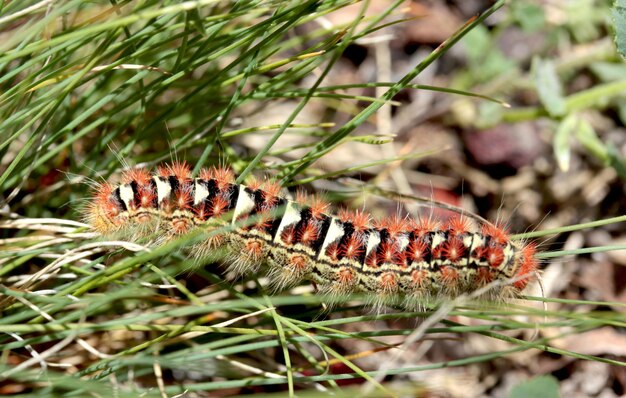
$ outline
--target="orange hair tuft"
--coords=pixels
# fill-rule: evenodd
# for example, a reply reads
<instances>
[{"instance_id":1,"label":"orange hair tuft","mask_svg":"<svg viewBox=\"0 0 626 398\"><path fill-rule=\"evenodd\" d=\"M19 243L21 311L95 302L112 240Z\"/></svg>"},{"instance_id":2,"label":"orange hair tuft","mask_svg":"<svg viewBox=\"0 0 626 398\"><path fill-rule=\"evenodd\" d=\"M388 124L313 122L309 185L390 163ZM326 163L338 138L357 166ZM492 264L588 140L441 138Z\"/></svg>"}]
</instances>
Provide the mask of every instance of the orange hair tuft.
<instances>
[{"instance_id":1,"label":"orange hair tuft","mask_svg":"<svg viewBox=\"0 0 626 398\"><path fill-rule=\"evenodd\" d=\"M176 197L175 201L176 207L180 210L187 210L191 208L193 203L193 199L190 193L185 190L178 190L176 193Z\"/></svg>"},{"instance_id":2,"label":"orange hair tuft","mask_svg":"<svg viewBox=\"0 0 626 398\"><path fill-rule=\"evenodd\" d=\"M498 246L493 247L488 247L486 250L486 255L487 261L492 268L497 268L501 265L504 260L504 252L502 248Z\"/></svg>"},{"instance_id":3,"label":"orange hair tuft","mask_svg":"<svg viewBox=\"0 0 626 398\"><path fill-rule=\"evenodd\" d=\"M255 239L253 239L245 242L244 249L247 253L246 254L250 257L255 259L260 258L263 254L264 249L265 247L265 243Z\"/></svg>"},{"instance_id":4,"label":"orange hair tuft","mask_svg":"<svg viewBox=\"0 0 626 398\"><path fill-rule=\"evenodd\" d=\"M175 161L170 165L161 165L157 167L157 175L163 177L168 177L173 176L182 182L191 180L191 170L185 161L181 162L179 161Z\"/></svg>"},{"instance_id":5,"label":"orange hair tuft","mask_svg":"<svg viewBox=\"0 0 626 398\"><path fill-rule=\"evenodd\" d=\"M440 278L442 283L447 286L455 286L459 279L459 274L458 270L451 266L443 266L440 270Z\"/></svg>"},{"instance_id":6,"label":"orange hair tuft","mask_svg":"<svg viewBox=\"0 0 626 398\"><path fill-rule=\"evenodd\" d=\"M422 236L426 233L433 231L440 230L440 223L437 221L430 218L426 219L421 217L419 217L411 221L410 227L416 236Z\"/></svg>"},{"instance_id":7,"label":"orange hair tuft","mask_svg":"<svg viewBox=\"0 0 626 398\"><path fill-rule=\"evenodd\" d=\"M394 291L398 287L396 275L392 272L387 271L381 274L379 281L379 285L380 289L384 292L388 292L389 293Z\"/></svg>"},{"instance_id":8,"label":"orange hair tuft","mask_svg":"<svg viewBox=\"0 0 626 398\"><path fill-rule=\"evenodd\" d=\"M162 177L169 177L170 175L170 171L167 165L159 165L158 167L157 165L157 170L156 172L157 176Z\"/></svg>"},{"instance_id":9,"label":"orange hair tuft","mask_svg":"<svg viewBox=\"0 0 626 398\"><path fill-rule=\"evenodd\" d=\"M212 175L211 169L206 168L202 168L199 172L198 174L198 178L202 180L209 180L213 178L213 173Z\"/></svg>"},{"instance_id":10,"label":"orange hair tuft","mask_svg":"<svg viewBox=\"0 0 626 398\"><path fill-rule=\"evenodd\" d=\"M462 215L455 215L448 220L446 224L446 229L451 233L449 234L458 235L465 234L471 230L470 220Z\"/></svg>"},{"instance_id":11,"label":"orange hair tuft","mask_svg":"<svg viewBox=\"0 0 626 398\"><path fill-rule=\"evenodd\" d=\"M490 238L497 243L502 245L507 243L509 240L508 232L507 229L497 224L486 223L482 225L481 230L482 233Z\"/></svg>"},{"instance_id":12,"label":"orange hair tuft","mask_svg":"<svg viewBox=\"0 0 626 398\"><path fill-rule=\"evenodd\" d=\"M141 185L138 190L139 196L139 207L147 208L151 207L153 203L157 198L157 194L151 186L147 185Z\"/></svg>"},{"instance_id":13,"label":"orange hair tuft","mask_svg":"<svg viewBox=\"0 0 626 398\"><path fill-rule=\"evenodd\" d=\"M219 216L223 214L228 210L229 202L227 199L219 195L212 200L209 206L209 216L215 217Z\"/></svg>"},{"instance_id":14,"label":"orange hair tuft","mask_svg":"<svg viewBox=\"0 0 626 398\"><path fill-rule=\"evenodd\" d=\"M302 189L297 189L295 196L295 202L299 204L304 206L305 205L309 202L309 197L307 193Z\"/></svg>"},{"instance_id":15,"label":"orange hair tuft","mask_svg":"<svg viewBox=\"0 0 626 398\"><path fill-rule=\"evenodd\" d=\"M400 253L397 249L394 243L388 241L382 243L378 255L377 263L382 264L386 263L395 264L401 263Z\"/></svg>"},{"instance_id":16,"label":"orange hair tuft","mask_svg":"<svg viewBox=\"0 0 626 398\"><path fill-rule=\"evenodd\" d=\"M255 176L250 176L246 179L245 184L245 186L254 191L255 191L262 188L263 184L263 183L260 179Z\"/></svg>"},{"instance_id":17,"label":"orange hair tuft","mask_svg":"<svg viewBox=\"0 0 626 398\"><path fill-rule=\"evenodd\" d=\"M268 197L274 197L279 196L281 191L282 187L278 181L272 180L267 180L263 185L262 189L265 191Z\"/></svg>"},{"instance_id":18,"label":"orange hair tuft","mask_svg":"<svg viewBox=\"0 0 626 398\"><path fill-rule=\"evenodd\" d=\"M413 270L411 274L411 280L416 288L422 288L427 280L429 275L428 271L424 270Z\"/></svg>"},{"instance_id":19,"label":"orange hair tuft","mask_svg":"<svg viewBox=\"0 0 626 398\"><path fill-rule=\"evenodd\" d=\"M301 243L305 244L309 244L316 241L319 237L320 232L320 228L312 222L308 222L304 227L299 229L297 232L298 239Z\"/></svg>"},{"instance_id":20,"label":"orange hair tuft","mask_svg":"<svg viewBox=\"0 0 626 398\"><path fill-rule=\"evenodd\" d=\"M427 243L420 239L416 239L411 241L407 248L407 261L409 261L409 265L412 262L419 262L424 261L424 259L429 247Z\"/></svg>"},{"instance_id":21,"label":"orange hair tuft","mask_svg":"<svg viewBox=\"0 0 626 398\"><path fill-rule=\"evenodd\" d=\"M292 226L285 228L281 233L281 239L284 243L288 245L292 245L296 242L297 236L296 229Z\"/></svg>"},{"instance_id":22,"label":"orange hair tuft","mask_svg":"<svg viewBox=\"0 0 626 398\"><path fill-rule=\"evenodd\" d=\"M325 255L332 259L334 261L338 261L341 257L341 250L340 250L338 242L333 242L335 243L330 244L326 249Z\"/></svg>"},{"instance_id":23,"label":"orange hair tuft","mask_svg":"<svg viewBox=\"0 0 626 398\"><path fill-rule=\"evenodd\" d=\"M127 170L123 173L122 178L122 184L128 184L134 181L140 185L145 185L149 184L151 177L150 173L144 168L136 169Z\"/></svg>"},{"instance_id":24,"label":"orange hair tuft","mask_svg":"<svg viewBox=\"0 0 626 398\"><path fill-rule=\"evenodd\" d=\"M322 199L319 195L314 195L309 197L309 204L313 218L319 218L328 211L330 204Z\"/></svg>"},{"instance_id":25,"label":"orange hair tuft","mask_svg":"<svg viewBox=\"0 0 626 398\"><path fill-rule=\"evenodd\" d=\"M397 236L400 233L405 232L409 230L410 224L406 218L401 217L397 215L395 215L381 220L376 223L379 228L388 230L389 234L393 237Z\"/></svg>"},{"instance_id":26,"label":"orange hair tuft","mask_svg":"<svg viewBox=\"0 0 626 398\"><path fill-rule=\"evenodd\" d=\"M223 190L230 184L233 184L235 181L235 177L233 171L229 168L227 168L211 166L210 168L206 169L202 169L199 174L199 178L203 180L215 180L218 186L218 189Z\"/></svg>"},{"instance_id":27,"label":"orange hair tuft","mask_svg":"<svg viewBox=\"0 0 626 398\"><path fill-rule=\"evenodd\" d=\"M357 259L362 254L363 250L362 245L360 241L357 237L353 235L343 244L341 246L340 250L343 257L350 259Z\"/></svg>"},{"instance_id":28,"label":"orange hair tuft","mask_svg":"<svg viewBox=\"0 0 626 398\"><path fill-rule=\"evenodd\" d=\"M288 262L289 266L294 269L301 271L306 270L307 267L309 263L306 257L300 254L294 254L289 257Z\"/></svg>"},{"instance_id":29,"label":"orange hair tuft","mask_svg":"<svg viewBox=\"0 0 626 398\"><path fill-rule=\"evenodd\" d=\"M354 271L349 268L343 267L337 272L337 276L336 280L341 284L350 285L352 282L354 278Z\"/></svg>"},{"instance_id":30,"label":"orange hair tuft","mask_svg":"<svg viewBox=\"0 0 626 398\"><path fill-rule=\"evenodd\" d=\"M524 278L513 283L513 284L517 289L522 290L525 288L529 281L530 275L536 271L538 265L537 261L535 257L536 251L536 246L533 244L528 244L522 248L522 261L515 275L516 278L523 277Z\"/></svg>"},{"instance_id":31,"label":"orange hair tuft","mask_svg":"<svg viewBox=\"0 0 626 398\"><path fill-rule=\"evenodd\" d=\"M488 268L486 267L479 267L476 271L475 277L474 278L477 283L481 286L483 286L489 283L491 283L494 279L494 275L492 271Z\"/></svg>"},{"instance_id":32,"label":"orange hair tuft","mask_svg":"<svg viewBox=\"0 0 626 398\"><path fill-rule=\"evenodd\" d=\"M367 213L363 211L359 210L350 210L341 208L339 211L337 217L342 221L352 223L355 229L356 230L361 232L368 229L370 225L371 216Z\"/></svg>"},{"instance_id":33,"label":"orange hair tuft","mask_svg":"<svg viewBox=\"0 0 626 398\"><path fill-rule=\"evenodd\" d=\"M98 184L94 196L94 203L97 205L109 203L111 195L115 189L113 185L109 183Z\"/></svg>"},{"instance_id":34,"label":"orange hair tuft","mask_svg":"<svg viewBox=\"0 0 626 398\"><path fill-rule=\"evenodd\" d=\"M452 262L456 262L460 259L465 255L466 249L462 242L460 238L454 237L450 237L443 245L442 253L445 258Z\"/></svg>"}]
</instances>

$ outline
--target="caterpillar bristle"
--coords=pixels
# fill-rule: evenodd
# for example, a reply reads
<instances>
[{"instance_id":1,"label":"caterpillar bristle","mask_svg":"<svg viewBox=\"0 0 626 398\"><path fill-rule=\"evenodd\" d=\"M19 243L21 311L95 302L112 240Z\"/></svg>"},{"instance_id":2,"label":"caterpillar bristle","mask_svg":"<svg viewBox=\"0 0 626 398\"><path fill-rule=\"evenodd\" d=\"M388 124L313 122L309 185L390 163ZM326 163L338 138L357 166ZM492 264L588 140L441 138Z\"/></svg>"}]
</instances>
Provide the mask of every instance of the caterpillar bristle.
<instances>
[{"instance_id":1,"label":"caterpillar bristle","mask_svg":"<svg viewBox=\"0 0 626 398\"><path fill-rule=\"evenodd\" d=\"M374 224L375 227L381 229L386 229L390 235L394 237L403 232L407 231L410 227L410 223L407 218L400 217L399 215L392 215L391 217L380 220L375 221Z\"/></svg>"},{"instance_id":2,"label":"caterpillar bristle","mask_svg":"<svg viewBox=\"0 0 626 398\"><path fill-rule=\"evenodd\" d=\"M508 231L503 227L496 224L486 223L481 226L481 233L489 237L497 243L502 244L508 241Z\"/></svg>"},{"instance_id":3,"label":"caterpillar bristle","mask_svg":"<svg viewBox=\"0 0 626 398\"><path fill-rule=\"evenodd\" d=\"M86 222L92 226L95 231L104 235L114 233L118 231L122 224L120 218L121 218L118 206L110 199L115 187L109 183L105 183L95 187L95 193L89 203L84 209L84 217Z\"/></svg>"},{"instance_id":4,"label":"caterpillar bristle","mask_svg":"<svg viewBox=\"0 0 626 398\"><path fill-rule=\"evenodd\" d=\"M245 182L245 185L250 189L254 191L261 189L262 189L263 185L263 181L258 178L255 176L248 176L248 177Z\"/></svg>"},{"instance_id":5,"label":"caterpillar bristle","mask_svg":"<svg viewBox=\"0 0 626 398\"><path fill-rule=\"evenodd\" d=\"M270 281L270 287L272 291L276 293L289 288L296 286L309 276L309 273L312 267L312 263L308 257L300 254L277 253L269 262L270 266L267 274Z\"/></svg>"},{"instance_id":6,"label":"caterpillar bristle","mask_svg":"<svg viewBox=\"0 0 626 398\"><path fill-rule=\"evenodd\" d=\"M180 182L188 182L192 178L191 169L187 164L186 161L181 162L179 161L175 161L171 164L157 167L157 175L163 177L172 177L176 178Z\"/></svg>"},{"instance_id":7,"label":"caterpillar bristle","mask_svg":"<svg viewBox=\"0 0 626 398\"><path fill-rule=\"evenodd\" d=\"M351 223L356 231L362 232L369 228L371 221L371 216L363 211L361 210L352 210L341 208L336 216L342 221Z\"/></svg>"},{"instance_id":8,"label":"caterpillar bristle","mask_svg":"<svg viewBox=\"0 0 626 398\"><path fill-rule=\"evenodd\" d=\"M231 169L221 167L217 168L213 166L211 167L202 169L199 174L198 178L202 180L212 180L216 181L217 185L220 190L224 190L228 185L235 183L235 176Z\"/></svg>"},{"instance_id":9,"label":"caterpillar bristle","mask_svg":"<svg viewBox=\"0 0 626 398\"><path fill-rule=\"evenodd\" d=\"M321 274L322 277L316 280L320 293L330 303L337 303L344 297L356 292L356 287L359 283L360 277L354 270L347 267L340 267L335 270L327 270Z\"/></svg>"},{"instance_id":10,"label":"caterpillar bristle","mask_svg":"<svg viewBox=\"0 0 626 398\"><path fill-rule=\"evenodd\" d=\"M535 256L536 252L536 247L533 243L529 243L524 246L521 251L521 255L517 260L520 264L517 271L514 276L521 279L513 283L513 287L514 286L521 291L526 287L529 282L531 277L537 268L537 261Z\"/></svg>"},{"instance_id":11,"label":"caterpillar bristle","mask_svg":"<svg viewBox=\"0 0 626 398\"><path fill-rule=\"evenodd\" d=\"M446 224L446 229L453 235L462 235L468 233L471 229L471 224L469 219L461 215L457 215L459 216L454 216L449 219Z\"/></svg>"},{"instance_id":12,"label":"caterpillar bristle","mask_svg":"<svg viewBox=\"0 0 626 398\"><path fill-rule=\"evenodd\" d=\"M321 196L317 195L312 195L307 198L305 202L302 203L310 208L311 214L313 218L319 218L323 216L323 215L327 213L330 207L330 203L324 200Z\"/></svg>"},{"instance_id":13,"label":"caterpillar bristle","mask_svg":"<svg viewBox=\"0 0 626 398\"><path fill-rule=\"evenodd\" d=\"M395 215L378 221L362 210L340 210L336 216L329 213L330 204L317 195L309 196L299 191L294 202L281 195L282 186L272 179L252 179L248 185L237 185L231 169L213 167L201 170L195 179L187 162L175 162L170 165L159 166L154 174L142 169L124 172L121 185L102 184L98 187L87 209L85 218L97 232L147 244L159 245L199 229L206 235L185 248L199 266L219 259L235 277L256 276L265 263L271 290L276 292L292 287L306 280L314 282L331 304L355 292L365 293L369 304L378 310L385 306L396 305L416 310L430 307L441 300L474 294L477 298L498 301L516 297L528 285L538 266L535 245L510 241L507 230L498 225L486 223L477 229L467 216L455 216L442 223L432 217L412 219Z\"/></svg>"},{"instance_id":14,"label":"caterpillar bristle","mask_svg":"<svg viewBox=\"0 0 626 398\"><path fill-rule=\"evenodd\" d=\"M294 201L299 204L304 205L309 202L309 198L308 194L302 189L300 188L296 190L295 198Z\"/></svg>"},{"instance_id":15,"label":"caterpillar bristle","mask_svg":"<svg viewBox=\"0 0 626 398\"><path fill-rule=\"evenodd\" d=\"M254 275L258 274L260 267L264 262L269 252L269 247L265 242L260 239L239 238L236 234L232 234L229 243L229 251L225 263L226 269L236 277L243 277L250 274Z\"/></svg>"},{"instance_id":16,"label":"caterpillar bristle","mask_svg":"<svg viewBox=\"0 0 626 398\"><path fill-rule=\"evenodd\" d=\"M418 216L417 218L411 221L410 226L414 233L420 236L430 231L435 231L441 229L441 223L437 220L436 220L431 217L426 218L422 216Z\"/></svg>"},{"instance_id":17,"label":"caterpillar bristle","mask_svg":"<svg viewBox=\"0 0 626 398\"><path fill-rule=\"evenodd\" d=\"M128 184L134 181L138 183L140 186L144 186L148 184L151 177L151 175L149 171L143 168L138 169L132 169L125 171L122 175L122 184Z\"/></svg>"}]
</instances>

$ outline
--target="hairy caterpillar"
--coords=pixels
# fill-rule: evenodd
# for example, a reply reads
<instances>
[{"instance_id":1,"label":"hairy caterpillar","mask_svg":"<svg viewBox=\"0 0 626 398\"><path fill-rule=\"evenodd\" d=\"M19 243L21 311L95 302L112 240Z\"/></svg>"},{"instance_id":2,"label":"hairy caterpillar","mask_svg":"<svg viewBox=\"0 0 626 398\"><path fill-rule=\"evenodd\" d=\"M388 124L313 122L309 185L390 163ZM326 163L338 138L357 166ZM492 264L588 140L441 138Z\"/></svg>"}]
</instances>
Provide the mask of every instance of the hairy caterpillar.
<instances>
[{"instance_id":1,"label":"hairy caterpillar","mask_svg":"<svg viewBox=\"0 0 626 398\"><path fill-rule=\"evenodd\" d=\"M199 228L217 232L189 250L192 255L201 258L218 250L226 250L225 266L239 275L258 271L262 264L267 264L267 274L273 287L277 290L295 285L306 279L315 282L322 292L331 296L359 292L373 295L376 303L399 303L414 308L426 302L473 292L491 282L498 281L487 293L489 299L515 296L525 288L537 266L534 245L512 242L504 230L488 222L475 231L465 217L455 217L443 224L427 219L410 219L394 217L374 222L365 212L341 210L335 216L327 213L328 204L314 198L298 197L294 202L280 196L281 186L274 182L254 182L247 185L235 184L233 171L223 168L204 169L194 178L185 162L158 167L154 175L145 170L132 170L123 174L121 185L101 184L87 209L87 219L94 229L105 235L124 233L133 240L158 236L157 243Z\"/></svg>"}]
</instances>

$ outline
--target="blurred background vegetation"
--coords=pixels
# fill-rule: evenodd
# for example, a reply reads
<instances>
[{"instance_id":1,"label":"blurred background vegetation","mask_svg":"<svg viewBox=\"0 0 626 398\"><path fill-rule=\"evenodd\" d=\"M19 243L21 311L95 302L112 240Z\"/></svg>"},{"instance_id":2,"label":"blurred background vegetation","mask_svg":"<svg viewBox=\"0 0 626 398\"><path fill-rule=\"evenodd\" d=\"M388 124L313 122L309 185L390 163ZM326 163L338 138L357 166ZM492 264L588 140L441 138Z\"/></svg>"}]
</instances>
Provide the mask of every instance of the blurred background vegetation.
<instances>
[{"instance_id":1,"label":"blurred background vegetation","mask_svg":"<svg viewBox=\"0 0 626 398\"><path fill-rule=\"evenodd\" d=\"M228 396L244 394L415 396L586 396L611 397L626 394L625 368L626 240L623 224L626 139L626 68L617 48L626 8L607 0L426 1L354 0L140 1L0 1L0 390L0 394L55 396ZM231 166L241 177L273 175L287 187L322 193L339 205L365 208L379 218L396 213L417 215L419 200L397 200L400 193L449 203L491 220L503 220L518 239L536 238L542 252L542 286L527 290L525 299L505 306L459 302L414 313L394 309L375 315L358 298L330 311L306 284L279 295L269 295L262 276L230 281L218 265L193 270L178 241L153 251L131 243L99 241L80 221L91 181L116 180L123 169L136 166L151 167L174 159L185 159L197 169L218 164Z\"/></svg>"}]
</instances>

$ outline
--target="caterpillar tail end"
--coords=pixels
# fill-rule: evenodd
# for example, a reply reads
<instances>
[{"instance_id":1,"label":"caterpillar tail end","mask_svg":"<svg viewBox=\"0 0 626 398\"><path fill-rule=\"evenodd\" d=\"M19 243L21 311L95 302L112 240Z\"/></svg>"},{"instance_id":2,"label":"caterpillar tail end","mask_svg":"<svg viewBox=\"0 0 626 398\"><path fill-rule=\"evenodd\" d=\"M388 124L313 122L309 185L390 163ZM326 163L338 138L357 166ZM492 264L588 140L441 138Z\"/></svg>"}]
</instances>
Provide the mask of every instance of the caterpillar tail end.
<instances>
[{"instance_id":1,"label":"caterpillar tail end","mask_svg":"<svg viewBox=\"0 0 626 398\"><path fill-rule=\"evenodd\" d=\"M531 280L538 267L538 261L536 257L536 244L528 243L521 249L519 260L519 264L520 264L514 277L515 280L512 285L520 292L524 290Z\"/></svg>"}]
</instances>

